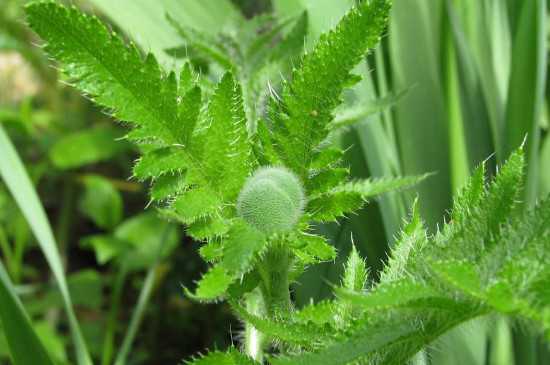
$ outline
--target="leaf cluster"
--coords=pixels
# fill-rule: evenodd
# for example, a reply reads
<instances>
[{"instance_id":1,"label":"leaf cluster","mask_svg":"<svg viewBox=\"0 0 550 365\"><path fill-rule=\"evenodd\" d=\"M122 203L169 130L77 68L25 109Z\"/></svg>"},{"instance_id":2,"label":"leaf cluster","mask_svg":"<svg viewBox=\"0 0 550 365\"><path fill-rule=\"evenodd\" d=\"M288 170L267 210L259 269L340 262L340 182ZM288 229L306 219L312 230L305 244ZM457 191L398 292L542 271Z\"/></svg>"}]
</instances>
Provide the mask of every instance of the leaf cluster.
<instances>
[{"instance_id":1,"label":"leaf cluster","mask_svg":"<svg viewBox=\"0 0 550 365\"><path fill-rule=\"evenodd\" d=\"M550 237L550 198L540 201L536 206L521 214L513 211L520 188L524 163L523 149L519 149L511 155L490 184L486 184L484 163L480 165L455 199L450 220L432 238L428 236L415 201L410 219L404 227L378 283L369 288L365 265L354 248L350 254L341 286L335 288L336 299L310 305L297 312L295 323L282 325L276 322L243 314L244 308L237 308L238 312L260 330L276 338L293 343L303 349L304 353L272 360L274 364L346 364L352 362L375 364L402 364L445 332L471 319L482 316L504 315L541 331L550 341L550 298L548 294Z\"/></svg>"}]
</instances>

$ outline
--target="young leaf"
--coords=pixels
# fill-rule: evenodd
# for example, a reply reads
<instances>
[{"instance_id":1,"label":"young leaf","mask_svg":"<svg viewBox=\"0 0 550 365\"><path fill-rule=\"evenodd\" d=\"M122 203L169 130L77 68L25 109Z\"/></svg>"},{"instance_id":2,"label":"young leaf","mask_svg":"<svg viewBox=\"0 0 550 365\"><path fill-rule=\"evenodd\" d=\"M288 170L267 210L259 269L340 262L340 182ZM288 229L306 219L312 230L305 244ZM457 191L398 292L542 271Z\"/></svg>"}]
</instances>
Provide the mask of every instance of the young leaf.
<instances>
[{"instance_id":1,"label":"young leaf","mask_svg":"<svg viewBox=\"0 0 550 365\"><path fill-rule=\"evenodd\" d=\"M367 278L367 272L366 265L362 258L359 255L354 245L353 245L347 261L342 284L343 288L353 292L362 292L365 286Z\"/></svg>"},{"instance_id":2,"label":"young leaf","mask_svg":"<svg viewBox=\"0 0 550 365\"><path fill-rule=\"evenodd\" d=\"M206 302L215 300L223 296L233 280L233 278L225 269L220 266L214 266L203 276L199 283L195 293L193 293L186 288L184 288L187 296L196 300Z\"/></svg>"},{"instance_id":3,"label":"young leaf","mask_svg":"<svg viewBox=\"0 0 550 365\"><path fill-rule=\"evenodd\" d=\"M333 120L332 112L340 103L339 96L346 86L350 72L361 60L368 49L373 47L378 43L379 35L385 26L389 3L383 0L363 1L356 9L352 9L339 23L335 29L326 34L321 35L312 54L304 56L301 70L294 70L291 85L285 83L282 98L278 100L273 96L271 119L277 142L278 151L285 164L302 177L306 177L313 155L313 148L326 138L328 133L327 125Z\"/></svg>"}]
</instances>

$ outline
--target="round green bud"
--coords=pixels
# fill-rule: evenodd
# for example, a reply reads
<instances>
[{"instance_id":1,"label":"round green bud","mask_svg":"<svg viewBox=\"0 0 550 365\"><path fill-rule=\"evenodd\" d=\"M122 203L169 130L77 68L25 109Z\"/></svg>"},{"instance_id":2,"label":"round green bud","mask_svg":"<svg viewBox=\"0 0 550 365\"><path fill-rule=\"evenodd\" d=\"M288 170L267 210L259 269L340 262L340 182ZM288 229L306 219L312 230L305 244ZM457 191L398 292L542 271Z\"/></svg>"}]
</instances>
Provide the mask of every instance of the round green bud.
<instances>
[{"instance_id":1,"label":"round green bud","mask_svg":"<svg viewBox=\"0 0 550 365\"><path fill-rule=\"evenodd\" d=\"M256 170L248 179L243 186L237 200L237 214L248 222L253 227L265 233L270 233L290 230L294 225L302 214L305 202L303 188L298 177L288 169L281 167L263 167Z\"/></svg>"}]
</instances>

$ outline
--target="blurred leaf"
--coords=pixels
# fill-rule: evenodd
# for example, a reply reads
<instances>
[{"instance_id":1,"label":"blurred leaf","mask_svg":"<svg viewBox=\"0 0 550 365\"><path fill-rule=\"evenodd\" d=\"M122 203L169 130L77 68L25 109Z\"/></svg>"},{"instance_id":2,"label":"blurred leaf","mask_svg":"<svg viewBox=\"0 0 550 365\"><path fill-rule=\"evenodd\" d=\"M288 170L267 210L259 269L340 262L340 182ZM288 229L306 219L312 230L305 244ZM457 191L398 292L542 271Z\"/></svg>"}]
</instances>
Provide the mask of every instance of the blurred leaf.
<instances>
[{"instance_id":1,"label":"blurred leaf","mask_svg":"<svg viewBox=\"0 0 550 365\"><path fill-rule=\"evenodd\" d=\"M177 226L158 217L156 212L150 212L137 215L125 221L114 230L114 237L118 240L129 244L131 248L121 253L117 258L120 265L124 265L130 270L139 270L149 267L154 261L159 248L161 248L160 257L163 258L170 254L179 241L179 231ZM159 242L159 235L166 230L165 238L165 242Z\"/></svg>"},{"instance_id":2,"label":"blurred leaf","mask_svg":"<svg viewBox=\"0 0 550 365\"><path fill-rule=\"evenodd\" d=\"M92 363L73 310L61 261L54 237L45 212L36 192L26 171L14 147L0 124L0 170L0 174L19 206L31 228L57 282L63 299L63 303L66 310L79 365L87 365Z\"/></svg>"},{"instance_id":3,"label":"blurred leaf","mask_svg":"<svg viewBox=\"0 0 550 365\"><path fill-rule=\"evenodd\" d=\"M152 2L148 0L91 0L91 2L110 18L121 30L129 35L144 52L150 51L154 53L165 70L174 68L175 56L165 50L179 47L181 42L175 29L171 26L164 14L169 14L180 23L206 33L215 34L230 22L239 20L242 16L229 0L218 0L214 2L197 0L180 1L176 0L161 0Z\"/></svg>"},{"instance_id":4,"label":"blurred leaf","mask_svg":"<svg viewBox=\"0 0 550 365\"><path fill-rule=\"evenodd\" d=\"M100 309L103 303L103 288L101 276L96 270L90 269L86 269L71 274L68 278L68 283L74 304L95 309Z\"/></svg>"},{"instance_id":5,"label":"blurred leaf","mask_svg":"<svg viewBox=\"0 0 550 365\"><path fill-rule=\"evenodd\" d=\"M67 353L65 347L64 339L57 333L52 329L50 324L46 322L42 321L34 324L34 329L39 337L42 341L50 354L57 364L68 364L67 357Z\"/></svg>"},{"instance_id":6,"label":"blurred leaf","mask_svg":"<svg viewBox=\"0 0 550 365\"><path fill-rule=\"evenodd\" d=\"M107 230L113 228L121 220L122 216L123 204L122 199L117 189L110 183L108 179L98 175L87 175L84 179L85 191L84 195L79 202L79 208L83 215L91 219L98 226Z\"/></svg>"},{"instance_id":7,"label":"blurred leaf","mask_svg":"<svg viewBox=\"0 0 550 365\"><path fill-rule=\"evenodd\" d=\"M62 137L50 150L50 157L54 165L59 168L64 169L81 167L85 165L96 163L100 161L108 159L130 149L132 145L127 140L119 140L126 134L123 130L107 128L109 129L95 129L82 131Z\"/></svg>"},{"instance_id":8,"label":"blurred leaf","mask_svg":"<svg viewBox=\"0 0 550 365\"><path fill-rule=\"evenodd\" d=\"M49 364L54 365L43 344L33 329L30 321L19 299L3 266L0 261L0 319L2 322L2 330L6 337L14 363L18 365Z\"/></svg>"},{"instance_id":9,"label":"blurred leaf","mask_svg":"<svg viewBox=\"0 0 550 365\"><path fill-rule=\"evenodd\" d=\"M93 236L88 236L81 239L80 244L83 248L93 249L96 255L96 259L100 265L103 265L121 253L131 249L131 245L114 237L110 235L91 235Z\"/></svg>"}]
</instances>

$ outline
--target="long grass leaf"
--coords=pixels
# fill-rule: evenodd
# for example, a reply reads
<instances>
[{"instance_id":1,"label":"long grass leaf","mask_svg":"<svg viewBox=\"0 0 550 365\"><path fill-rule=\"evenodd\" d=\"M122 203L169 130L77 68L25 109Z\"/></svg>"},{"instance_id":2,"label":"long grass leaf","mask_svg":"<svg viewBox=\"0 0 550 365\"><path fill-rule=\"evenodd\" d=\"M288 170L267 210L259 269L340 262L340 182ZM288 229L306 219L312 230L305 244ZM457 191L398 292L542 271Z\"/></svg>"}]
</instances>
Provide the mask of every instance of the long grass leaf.
<instances>
[{"instance_id":1,"label":"long grass leaf","mask_svg":"<svg viewBox=\"0 0 550 365\"><path fill-rule=\"evenodd\" d=\"M0 175L14 198L26 219L48 263L59 288L67 314L77 356L78 364L83 365L92 364L90 357L73 310L60 256L51 227L43 207L22 162L4 129L0 123Z\"/></svg>"},{"instance_id":2,"label":"long grass leaf","mask_svg":"<svg viewBox=\"0 0 550 365\"><path fill-rule=\"evenodd\" d=\"M7 340L8 344L14 364L19 365L45 365L54 364L47 352L44 346L33 329L29 319L0 260L0 319L2 323L2 328Z\"/></svg>"}]
</instances>

